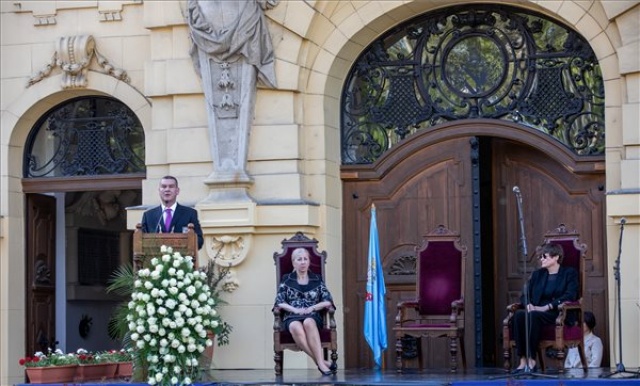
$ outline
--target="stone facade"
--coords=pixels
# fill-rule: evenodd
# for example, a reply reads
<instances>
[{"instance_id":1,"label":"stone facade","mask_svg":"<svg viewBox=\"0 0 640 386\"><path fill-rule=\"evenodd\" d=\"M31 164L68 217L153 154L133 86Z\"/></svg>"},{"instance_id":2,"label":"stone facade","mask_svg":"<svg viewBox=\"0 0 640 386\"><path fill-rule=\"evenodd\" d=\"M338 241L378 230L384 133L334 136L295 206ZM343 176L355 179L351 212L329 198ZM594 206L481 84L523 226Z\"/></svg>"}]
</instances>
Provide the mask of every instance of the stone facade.
<instances>
[{"instance_id":1,"label":"stone facade","mask_svg":"<svg viewBox=\"0 0 640 386\"><path fill-rule=\"evenodd\" d=\"M79 95L112 95L134 111L145 128L147 177L142 186L143 205L156 205L158 179L168 173L180 178L181 202L192 203L199 209L206 242L203 257L214 245L227 244L238 288L227 297L230 304L223 311L238 333L232 336L232 345L216 349L215 366L219 368L272 368L272 307L274 288L272 255L283 239L300 230L318 239L330 257L328 285L338 303L338 325L346 317L342 309L342 202L340 174L340 97L345 76L361 51L385 30L418 14L462 1L285 1L265 13L274 47L277 88L258 88L248 150L247 169L252 181L245 186L249 200L207 200L213 191L203 181L213 172L203 88L189 56L189 43L185 1L87 1L0 1L2 37L1 49L0 214L0 384L20 383L24 374L17 363L24 351L25 285L25 200L22 185L22 164L25 141L35 122L52 106ZM506 1L554 17L577 30L590 42L600 62L605 83L607 131L606 146L607 232L609 269L613 266L618 253L619 219L626 218L622 296L623 322L628 330L640 324L640 281L640 128L640 1L555 1ZM59 37L90 36L97 56L73 68L52 60ZM640 361L640 336L625 335L624 360L634 365ZM287 368L312 366L303 355L287 354ZM609 318L613 320L616 301L614 280L609 280ZM128 211L128 227L134 229L144 207ZM75 69L82 72L83 84L64 81ZM617 342L617 331L611 330L611 342ZM613 364L618 350L611 349ZM254 347L248 352L240 347Z\"/></svg>"}]
</instances>

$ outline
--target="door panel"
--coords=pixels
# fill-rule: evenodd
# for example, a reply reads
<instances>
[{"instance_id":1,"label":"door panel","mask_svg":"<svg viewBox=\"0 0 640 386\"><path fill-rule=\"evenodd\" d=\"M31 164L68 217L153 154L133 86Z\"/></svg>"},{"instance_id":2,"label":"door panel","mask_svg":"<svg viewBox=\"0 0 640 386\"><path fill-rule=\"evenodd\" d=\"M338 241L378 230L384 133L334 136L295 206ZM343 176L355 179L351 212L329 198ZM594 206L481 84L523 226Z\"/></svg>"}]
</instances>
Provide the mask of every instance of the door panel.
<instances>
[{"instance_id":1,"label":"door panel","mask_svg":"<svg viewBox=\"0 0 640 386\"><path fill-rule=\"evenodd\" d=\"M415 297L415 260L411 259L415 246L421 243L423 235L440 224L460 232L464 243L468 245L472 242L471 189L471 166L469 136L442 141L436 146L419 146L410 153L404 154L402 148L392 156L396 163L382 161L374 165L343 168L345 217L344 238L344 256L345 288L345 341L346 366L352 368L372 367L371 352L363 336L364 291L366 283L369 228L371 203L376 205L381 257L384 268L387 291L386 299L388 348L383 358L387 368L393 368L395 360L395 337L392 331L398 301ZM448 352L446 339L435 339L428 346L426 361L438 367L446 367L448 358L441 352ZM472 269L467 269L467 304L472 305ZM471 312L467 312L467 341L472 342L473 310L471 305Z\"/></svg>"},{"instance_id":2,"label":"door panel","mask_svg":"<svg viewBox=\"0 0 640 386\"><path fill-rule=\"evenodd\" d=\"M496 321L504 319L506 305L518 300L526 277L540 265L534 256L536 246L543 242L545 232L555 229L562 222L570 229L576 229L580 235L580 240L588 246L586 263L587 275L586 291L583 295L585 308L594 312L598 322L598 335L602 337L605 350L604 360L608 361L608 323L605 291L606 287L605 264L605 210L604 173L577 174L572 172L537 149L511 141L493 138L492 143L494 166L493 179L495 227L494 235L496 278ZM521 189L525 236L524 241L519 233L520 228L515 197L513 190L514 185ZM522 241L527 244L527 272L524 272ZM501 337L496 344L500 345Z\"/></svg>"},{"instance_id":3,"label":"door panel","mask_svg":"<svg viewBox=\"0 0 640 386\"><path fill-rule=\"evenodd\" d=\"M26 322L27 330L26 355L32 355L38 351L46 352L47 348L51 347L55 341L55 266L56 262L55 255L55 215L56 201L53 197L35 194L28 194L27 198L26 261Z\"/></svg>"}]
</instances>

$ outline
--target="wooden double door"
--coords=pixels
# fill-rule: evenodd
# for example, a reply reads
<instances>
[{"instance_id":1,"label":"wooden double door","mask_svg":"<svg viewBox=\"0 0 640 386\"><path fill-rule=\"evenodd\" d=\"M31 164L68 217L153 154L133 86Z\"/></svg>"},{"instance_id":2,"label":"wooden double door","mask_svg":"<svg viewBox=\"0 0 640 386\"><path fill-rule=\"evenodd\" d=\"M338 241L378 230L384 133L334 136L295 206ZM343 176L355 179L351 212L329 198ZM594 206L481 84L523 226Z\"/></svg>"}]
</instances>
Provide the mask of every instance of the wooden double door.
<instances>
[{"instance_id":1,"label":"wooden double door","mask_svg":"<svg viewBox=\"0 0 640 386\"><path fill-rule=\"evenodd\" d=\"M372 165L342 166L344 212L343 245L345 335L345 359L347 368L370 368L373 364L371 353L364 338L363 331L370 209L372 202L376 205L381 257L385 271L388 345L384 358L384 367L393 368L395 361L395 336L392 330L398 301L415 297L415 267L414 248L421 243L423 235L440 224L459 232L468 250L465 284L465 344L468 367L494 367L502 365L501 328L506 306L519 296L527 273L523 270L522 241L528 244L528 272L538 267L533 255L536 246L542 242L545 233L563 223L579 232L581 241L587 244L587 280L584 298L586 308L596 313L604 346L608 349L606 292L604 159L600 158L578 158L540 133L508 124L489 124L485 122L450 126L428 133L420 133L393 149ZM423 361L427 367L444 368L449 364L446 338L422 342ZM520 234L514 186L518 186L522 194L525 237ZM609 363L606 351L603 364Z\"/></svg>"}]
</instances>

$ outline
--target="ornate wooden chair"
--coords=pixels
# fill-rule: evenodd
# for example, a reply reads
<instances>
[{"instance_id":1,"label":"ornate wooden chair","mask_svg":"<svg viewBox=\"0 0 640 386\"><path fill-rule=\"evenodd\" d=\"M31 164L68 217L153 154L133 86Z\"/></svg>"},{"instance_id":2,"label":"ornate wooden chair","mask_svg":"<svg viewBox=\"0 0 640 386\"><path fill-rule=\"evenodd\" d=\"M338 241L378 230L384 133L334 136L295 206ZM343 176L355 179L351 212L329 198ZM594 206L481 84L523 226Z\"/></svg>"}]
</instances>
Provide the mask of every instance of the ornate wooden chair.
<instances>
[{"instance_id":1,"label":"ornate wooden chair","mask_svg":"<svg viewBox=\"0 0 640 386\"><path fill-rule=\"evenodd\" d=\"M547 243L556 243L562 246L564 254L562 265L572 267L578 271L580 283L577 301L563 303L558 307L559 313L554 325L544 326L541 333L541 340L537 352L541 370L545 370L545 357L550 357L555 360L560 371L564 370L564 361L569 347L578 347L579 354L585 371L588 366L585 359L582 322L583 318L582 298L586 281L584 263L587 249L587 245L579 242L579 233L575 230L569 231L564 224L560 224L557 228L545 234L544 242L536 248L536 256L538 256L543 245ZM503 333L504 367L508 370L511 366L511 351L515 346L515 342L512 338L512 331L511 320L516 311L525 307L520 303L515 303L507 306L507 316L503 322Z\"/></svg>"},{"instance_id":2,"label":"ornate wooden chair","mask_svg":"<svg viewBox=\"0 0 640 386\"><path fill-rule=\"evenodd\" d=\"M408 335L417 338L420 347L420 337L445 337L449 339L450 367L452 372L457 371L457 354L460 350L463 366L466 370L466 361L464 345L464 302L466 247L460 243L460 235L441 225L424 236L422 245L416 248L417 269L416 299L411 301L402 301L397 304L398 312L393 330L396 336L396 367L398 372L402 371L404 365L403 360L403 338ZM421 349L417 352L421 356Z\"/></svg>"},{"instance_id":3,"label":"ornate wooden chair","mask_svg":"<svg viewBox=\"0 0 640 386\"><path fill-rule=\"evenodd\" d=\"M291 255L294 250L300 247L306 248L310 254L310 271L321 275L325 281L325 265L327 256L326 251L319 252L317 249L318 241L315 239L310 239L301 232L297 232L292 238L282 240L282 252L275 252L273 256L276 268L276 289L279 285L282 277L285 274L293 271L293 267L291 259ZM283 353L285 349L299 351L299 349L288 331L283 331L283 313L277 306L273 308L274 321L273 330L275 372L277 376L282 374L284 358ZM330 357L333 364L336 364L338 358L337 351L337 335L335 317L335 309L331 308L325 311L324 320L324 327L320 331L321 346L323 347L325 359L328 359L328 350L332 351Z\"/></svg>"}]
</instances>

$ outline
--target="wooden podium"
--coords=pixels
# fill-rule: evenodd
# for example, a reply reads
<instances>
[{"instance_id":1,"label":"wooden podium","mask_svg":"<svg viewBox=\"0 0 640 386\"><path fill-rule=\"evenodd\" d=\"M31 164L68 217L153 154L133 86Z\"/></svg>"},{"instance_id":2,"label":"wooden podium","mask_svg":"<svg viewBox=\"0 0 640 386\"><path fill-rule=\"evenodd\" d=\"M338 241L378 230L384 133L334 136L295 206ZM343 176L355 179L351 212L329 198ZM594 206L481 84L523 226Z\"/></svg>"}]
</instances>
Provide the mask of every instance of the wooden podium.
<instances>
[{"instance_id":1,"label":"wooden podium","mask_svg":"<svg viewBox=\"0 0 640 386\"><path fill-rule=\"evenodd\" d=\"M142 225L138 223L133 235L133 260L134 268L137 270L143 267L147 258L158 257L161 255L160 249L162 245L172 248L174 252L178 251L184 256L192 256L195 264L197 261L197 254L198 252L197 239L193 224L189 223L186 232L182 233L146 233L142 231Z\"/></svg>"}]
</instances>

